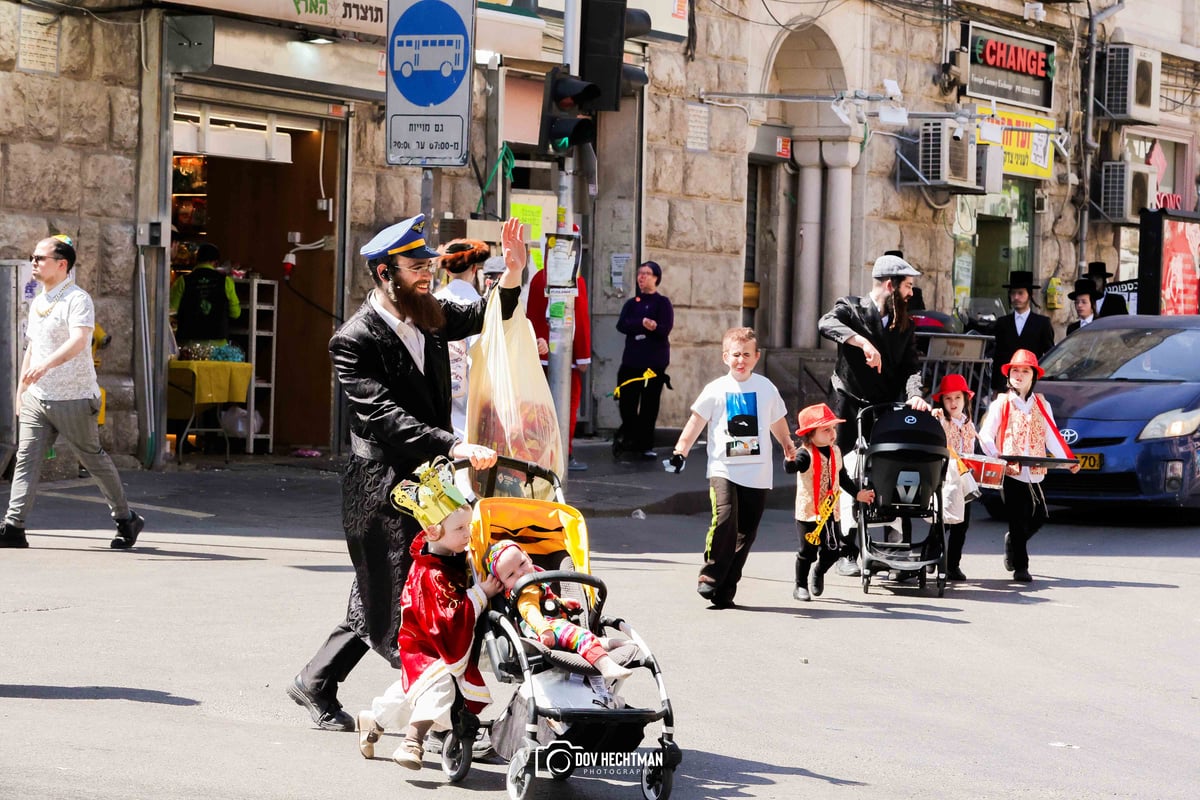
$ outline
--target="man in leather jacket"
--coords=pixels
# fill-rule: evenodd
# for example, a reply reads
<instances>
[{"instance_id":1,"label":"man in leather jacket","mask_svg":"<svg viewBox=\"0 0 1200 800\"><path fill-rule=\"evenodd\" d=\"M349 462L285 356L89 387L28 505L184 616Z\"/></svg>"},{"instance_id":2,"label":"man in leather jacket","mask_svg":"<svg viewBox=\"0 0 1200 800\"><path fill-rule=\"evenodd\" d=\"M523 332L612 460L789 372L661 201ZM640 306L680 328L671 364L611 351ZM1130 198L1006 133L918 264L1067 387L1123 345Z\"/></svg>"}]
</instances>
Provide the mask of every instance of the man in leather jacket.
<instances>
[{"instance_id":1,"label":"man in leather jacket","mask_svg":"<svg viewBox=\"0 0 1200 800\"><path fill-rule=\"evenodd\" d=\"M876 259L872 268L873 288L868 297L850 296L839 298L832 309L819 320L819 332L839 345L829 402L836 416L846 420L838 429L838 446L843 454L853 453L858 434L857 417L859 411L869 405L904 401L914 408L928 411L929 407L921 395L921 369L916 343L915 324L908 314L907 302L913 291L913 279L921 273L898 255L886 254ZM846 530L837 571L839 575L858 575L857 559L858 549L850 528ZM869 442L871 432L864 428L864 434Z\"/></svg>"},{"instance_id":2,"label":"man in leather jacket","mask_svg":"<svg viewBox=\"0 0 1200 800\"><path fill-rule=\"evenodd\" d=\"M386 228L361 249L375 286L359 309L334 335L329 345L335 372L348 401L352 447L343 476L343 526L355 574L346 616L288 688L289 697L307 709L318 727L329 730L354 730L355 722L337 700L337 688L370 647L398 667L399 598L411 563L410 544L421 528L414 518L400 513L389 502L389 492L398 481L412 477L415 467L438 456L469 460L477 470L495 464L496 451L459 440L451 429L451 388L448 343L481 332L486 303L500 301L504 318L510 318L519 303L521 278L526 256L519 219L507 220L502 233L505 268L497 289L476 303L463 305L433 297L430 290L438 254L425 245L423 214Z\"/></svg>"}]
</instances>

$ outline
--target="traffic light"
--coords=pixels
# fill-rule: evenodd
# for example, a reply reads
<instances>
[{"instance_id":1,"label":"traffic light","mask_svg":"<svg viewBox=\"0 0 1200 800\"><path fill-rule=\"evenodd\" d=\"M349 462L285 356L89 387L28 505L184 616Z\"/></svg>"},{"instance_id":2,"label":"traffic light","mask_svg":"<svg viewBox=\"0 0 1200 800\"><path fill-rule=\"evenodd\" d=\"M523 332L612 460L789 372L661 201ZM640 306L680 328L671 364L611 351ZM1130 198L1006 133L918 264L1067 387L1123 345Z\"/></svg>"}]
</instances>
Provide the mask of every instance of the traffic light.
<instances>
[{"instance_id":1,"label":"traffic light","mask_svg":"<svg viewBox=\"0 0 1200 800\"><path fill-rule=\"evenodd\" d=\"M543 105L539 137L539 151L554 154L565 154L575 146L595 142L596 128L594 120L584 113L592 109L592 103L600 96L600 90L596 85L570 75L564 67L554 67L546 74L543 98Z\"/></svg>"},{"instance_id":2,"label":"traffic light","mask_svg":"<svg viewBox=\"0 0 1200 800\"><path fill-rule=\"evenodd\" d=\"M580 27L580 76L585 80L596 84L600 90L600 97L592 106L595 111L617 111L622 93L633 93L648 83L648 77L643 69L624 63L624 43L626 39L644 36L651 31L651 18L645 10L627 8L627 0L583 0Z\"/></svg>"}]
</instances>

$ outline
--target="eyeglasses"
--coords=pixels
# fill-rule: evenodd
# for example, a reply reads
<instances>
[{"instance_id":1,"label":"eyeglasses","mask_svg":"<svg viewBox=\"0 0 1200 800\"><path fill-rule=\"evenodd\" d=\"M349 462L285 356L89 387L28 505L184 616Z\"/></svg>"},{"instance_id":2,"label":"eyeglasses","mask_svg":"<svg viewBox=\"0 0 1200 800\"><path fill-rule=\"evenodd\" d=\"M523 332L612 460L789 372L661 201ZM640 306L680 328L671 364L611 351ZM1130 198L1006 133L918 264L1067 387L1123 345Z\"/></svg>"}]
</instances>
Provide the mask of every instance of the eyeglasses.
<instances>
[{"instance_id":1,"label":"eyeglasses","mask_svg":"<svg viewBox=\"0 0 1200 800\"><path fill-rule=\"evenodd\" d=\"M55 255L32 255L30 258L30 262L34 264L40 264L44 261L50 260L51 261L60 261L64 259Z\"/></svg>"},{"instance_id":2,"label":"eyeglasses","mask_svg":"<svg viewBox=\"0 0 1200 800\"><path fill-rule=\"evenodd\" d=\"M391 265L395 268L403 270L413 274L431 273L436 271L436 263L430 260L416 266L408 266L397 264Z\"/></svg>"}]
</instances>

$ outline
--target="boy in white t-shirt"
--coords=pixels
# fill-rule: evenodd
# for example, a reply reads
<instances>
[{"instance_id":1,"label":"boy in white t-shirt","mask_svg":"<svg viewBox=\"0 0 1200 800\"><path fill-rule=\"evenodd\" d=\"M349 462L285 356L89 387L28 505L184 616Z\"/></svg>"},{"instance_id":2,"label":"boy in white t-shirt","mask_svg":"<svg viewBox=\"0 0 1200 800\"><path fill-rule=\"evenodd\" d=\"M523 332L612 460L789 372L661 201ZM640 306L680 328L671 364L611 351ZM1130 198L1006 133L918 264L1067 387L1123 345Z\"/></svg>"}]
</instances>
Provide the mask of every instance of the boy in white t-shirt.
<instances>
[{"instance_id":1,"label":"boy in white t-shirt","mask_svg":"<svg viewBox=\"0 0 1200 800\"><path fill-rule=\"evenodd\" d=\"M785 460L795 458L795 447L789 434L784 403L776 387L766 377L752 372L760 357L754 330L744 327L728 329L723 338L723 360L730 372L707 385L691 407L692 411L668 462L675 472L681 471L687 454L707 424L708 477L713 514L706 541L704 566L699 573L697 592L717 609L733 606L738 582L754 541L773 477L771 434L782 444Z\"/></svg>"}]
</instances>

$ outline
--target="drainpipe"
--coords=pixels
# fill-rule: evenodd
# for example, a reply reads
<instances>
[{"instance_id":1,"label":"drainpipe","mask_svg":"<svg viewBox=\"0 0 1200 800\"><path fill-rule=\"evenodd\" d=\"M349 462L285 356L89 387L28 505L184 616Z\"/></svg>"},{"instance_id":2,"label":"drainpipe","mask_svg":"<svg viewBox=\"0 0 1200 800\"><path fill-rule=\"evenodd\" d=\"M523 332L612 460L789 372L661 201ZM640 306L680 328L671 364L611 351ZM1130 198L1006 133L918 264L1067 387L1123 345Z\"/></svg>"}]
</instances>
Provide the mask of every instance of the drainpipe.
<instances>
[{"instance_id":1,"label":"drainpipe","mask_svg":"<svg viewBox=\"0 0 1200 800\"><path fill-rule=\"evenodd\" d=\"M1083 190L1083 200L1080 207L1077 252L1079 269L1077 274L1082 275L1086 269L1087 259L1085 251L1090 219L1090 188L1093 156L1099 148L1099 143L1093 136L1097 50L1097 28L1104 20L1122 10L1125 5L1124 0L1119 0L1115 4L1092 15L1089 20L1088 39L1088 74L1083 101L1085 106L1083 130L1083 153L1081 182Z\"/></svg>"}]
</instances>

